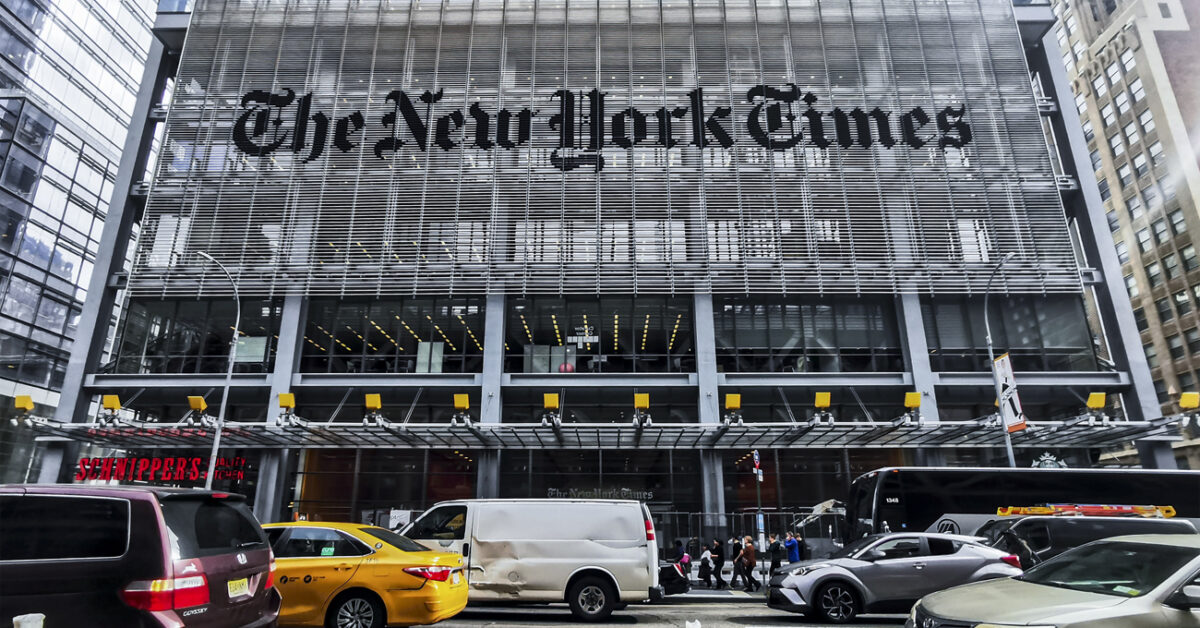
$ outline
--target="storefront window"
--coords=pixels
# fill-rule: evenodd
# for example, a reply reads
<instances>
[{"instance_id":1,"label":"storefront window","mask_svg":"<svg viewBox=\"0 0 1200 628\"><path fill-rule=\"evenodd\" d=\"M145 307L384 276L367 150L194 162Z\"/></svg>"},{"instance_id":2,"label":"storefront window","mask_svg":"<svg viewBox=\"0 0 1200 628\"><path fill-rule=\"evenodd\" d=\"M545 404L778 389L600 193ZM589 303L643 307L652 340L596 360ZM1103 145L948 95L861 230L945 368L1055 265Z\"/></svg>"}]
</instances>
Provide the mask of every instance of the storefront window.
<instances>
[{"instance_id":1,"label":"storefront window","mask_svg":"<svg viewBox=\"0 0 1200 628\"><path fill-rule=\"evenodd\" d=\"M1088 326L1082 297L1070 295L1018 295L990 299L989 308L995 354L1010 353L1016 371L1093 371L1098 368L1092 334ZM923 315L932 368L938 371L989 371L982 297L937 296L923 299Z\"/></svg>"},{"instance_id":2,"label":"storefront window","mask_svg":"<svg viewBox=\"0 0 1200 628\"><path fill-rule=\"evenodd\" d=\"M669 450L614 451L534 450L501 452L500 496L510 498L541 498L632 499L644 502L655 512L698 512L702 510L701 486L697 479L700 466L698 452Z\"/></svg>"},{"instance_id":3,"label":"storefront window","mask_svg":"<svg viewBox=\"0 0 1200 628\"><path fill-rule=\"evenodd\" d=\"M362 373L481 373L484 335L484 304L481 298L412 298L380 300L337 300L315 299L310 303L305 331L302 372Z\"/></svg>"},{"instance_id":4,"label":"storefront window","mask_svg":"<svg viewBox=\"0 0 1200 628\"><path fill-rule=\"evenodd\" d=\"M189 299L179 300L131 299L127 306L115 346L114 359L102 370L118 373L210 373L226 371L236 316L235 303L228 299L201 300ZM273 364L282 305L281 300L244 299L242 303L239 343L236 354L234 372L261 373L270 371Z\"/></svg>"},{"instance_id":5,"label":"storefront window","mask_svg":"<svg viewBox=\"0 0 1200 628\"><path fill-rule=\"evenodd\" d=\"M506 327L506 371L530 373L669 372L695 371L691 298L644 297L538 297L508 300Z\"/></svg>"},{"instance_id":6,"label":"storefront window","mask_svg":"<svg viewBox=\"0 0 1200 628\"><path fill-rule=\"evenodd\" d=\"M904 369L894 302L890 297L857 298L851 297L758 297L717 297L714 304L715 334L718 369L727 372L898 372Z\"/></svg>"}]
</instances>

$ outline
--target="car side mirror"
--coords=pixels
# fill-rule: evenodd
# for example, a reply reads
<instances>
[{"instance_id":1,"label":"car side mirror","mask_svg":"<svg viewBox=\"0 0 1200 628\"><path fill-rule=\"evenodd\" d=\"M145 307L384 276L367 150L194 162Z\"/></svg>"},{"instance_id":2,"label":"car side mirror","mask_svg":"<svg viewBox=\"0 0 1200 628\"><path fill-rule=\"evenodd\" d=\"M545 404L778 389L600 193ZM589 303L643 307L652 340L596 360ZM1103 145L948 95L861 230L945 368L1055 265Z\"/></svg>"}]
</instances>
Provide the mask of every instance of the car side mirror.
<instances>
[{"instance_id":1,"label":"car side mirror","mask_svg":"<svg viewBox=\"0 0 1200 628\"><path fill-rule=\"evenodd\" d=\"M865 553L863 557L865 560L873 562L879 560L887 558L887 554L884 551L876 549L872 549Z\"/></svg>"},{"instance_id":2,"label":"car side mirror","mask_svg":"<svg viewBox=\"0 0 1200 628\"><path fill-rule=\"evenodd\" d=\"M1189 585L1184 587L1166 600L1166 604L1171 607L1185 610L1194 609L1200 609L1200 585Z\"/></svg>"}]
</instances>

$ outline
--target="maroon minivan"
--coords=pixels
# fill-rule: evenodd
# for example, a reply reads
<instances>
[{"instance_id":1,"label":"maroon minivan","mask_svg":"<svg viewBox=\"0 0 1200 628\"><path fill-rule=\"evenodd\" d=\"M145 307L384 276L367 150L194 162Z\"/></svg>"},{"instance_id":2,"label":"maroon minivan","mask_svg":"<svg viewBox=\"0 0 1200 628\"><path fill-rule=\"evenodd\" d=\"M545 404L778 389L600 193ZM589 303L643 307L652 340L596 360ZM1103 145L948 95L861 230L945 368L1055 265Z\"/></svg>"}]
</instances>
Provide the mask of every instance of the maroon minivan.
<instances>
[{"instance_id":1,"label":"maroon minivan","mask_svg":"<svg viewBox=\"0 0 1200 628\"><path fill-rule=\"evenodd\" d=\"M261 528L241 495L188 489L78 485L0 485L0 626L19 615L42 612L46 617L45 626L220 628L275 626L282 598L273 583L274 557Z\"/></svg>"}]
</instances>

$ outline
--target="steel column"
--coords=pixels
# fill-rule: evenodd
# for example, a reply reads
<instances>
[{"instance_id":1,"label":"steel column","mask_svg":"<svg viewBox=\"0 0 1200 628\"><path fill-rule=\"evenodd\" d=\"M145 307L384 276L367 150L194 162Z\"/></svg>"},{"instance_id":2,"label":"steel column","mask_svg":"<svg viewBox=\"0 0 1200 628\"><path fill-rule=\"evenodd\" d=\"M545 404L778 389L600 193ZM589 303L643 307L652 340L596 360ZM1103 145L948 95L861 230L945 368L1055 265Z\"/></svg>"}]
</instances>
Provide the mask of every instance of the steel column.
<instances>
[{"instance_id":1,"label":"steel column","mask_svg":"<svg viewBox=\"0 0 1200 628\"><path fill-rule=\"evenodd\" d=\"M716 423L720 421L720 404L715 349L715 335L713 305L713 296L709 294L695 294L694 299L694 318L696 362L698 389L699 423ZM706 506L706 512L723 512L723 510L712 510Z\"/></svg>"},{"instance_id":2,"label":"steel column","mask_svg":"<svg viewBox=\"0 0 1200 628\"><path fill-rule=\"evenodd\" d=\"M271 386L270 395L266 402L266 416L269 421L279 411L278 402L279 395L290 391L292 375L296 370L302 346L302 329L307 307L307 299L296 294L284 298L273 369L270 378ZM289 449L273 451L264 449L260 451L259 475L254 504L255 516L265 522L276 521L279 517L287 484L284 469L289 456Z\"/></svg>"},{"instance_id":3,"label":"steel column","mask_svg":"<svg viewBox=\"0 0 1200 628\"><path fill-rule=\"evenodd\" d=\"M930 359L919 294L901 294L898 299L899 303L900 323L904 332L902 337L905 343L905 359L912 377L913 390L922 394L920 411L925 420L935 422L940 420L937 404L937 399Z\"/></svg>"},{"instance_id":4,"label":"steel column","mask_svg":"<svg viewBox=\"0 0 1200 628\"><path fill-rule=\"evenodd\" d=\"M487 295L484 328L484 340L483 371L479 423L502 423L502 401L501 390L504 368L504 348L505 296L501 294ZM499 496L499 480L500 452L495 450L478 450L477 459L476 498L494 498Z\"/></svg>"}]
</instances>

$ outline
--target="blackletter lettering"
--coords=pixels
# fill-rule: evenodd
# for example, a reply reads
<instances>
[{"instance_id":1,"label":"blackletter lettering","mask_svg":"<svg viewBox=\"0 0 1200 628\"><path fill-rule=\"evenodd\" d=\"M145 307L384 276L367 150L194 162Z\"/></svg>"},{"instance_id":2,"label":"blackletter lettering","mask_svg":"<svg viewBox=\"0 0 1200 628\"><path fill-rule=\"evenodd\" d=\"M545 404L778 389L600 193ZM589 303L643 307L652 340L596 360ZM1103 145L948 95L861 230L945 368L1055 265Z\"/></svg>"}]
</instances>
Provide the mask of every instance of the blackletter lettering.
<instances>
[{"instance_id":1,"label":"blackletter lettering","mask_svg":"<svg viewBox=\"0 0 1200 628\"><path fill-rule=\"evenodd\" d=\"M828 148L831 144L830 140L826 137L823 126L822 115L812 107L819 100L812 92L807 92L802 100L809 106L803 114L809 124L809 131L812 143L817 147L823 149Z\"/></svg>"},{"instance_id":2,"label":"blackletter lettering","mask_svg":"<svg viewBox=\"0 0 1200 628\"><path fill-rule=\"evenodd\" d=\"M475 138L473 142L473 146L486 150L490 149L495 145L489 138L490 115L481 108L479 103L477 102L470 105L468 112L475 122Z\"/></svg>"},{"instance_id":3,"label":"blackletter lettering","mask_svg":"<svg viewBox=\"0 0 1200 628\"><path fill-rule=\"evenodd\" d=\"M302 162L308 162L320 156L323 151L328 131L328 119L324 114L319 112L310 116L313 94L309 93L299 99L292 145L291 149L294 153L298 153L304 149L307 136L307 128L310 120L315 123L313 145L308 157L304 158Z\"/></svg>"},{"instance_id":4,"label":"blackletter lettering","mask_svg":"<svg viewBox=\"0 0 1200 628\"><path fill-rule=\"evenodd\" d=\"M550 129L559 131L559 141L558 148L574 148L574 108L575 94L569 90L556 90L552 98L560 98L559 112L549 118Z\"/></svg>"},{"instance_id":5,"label":"blackletter lettering","mask_svg":"<svg viewBox=\"0 0 1200 628\"><path fill-rule=\"evenodd\" d=\"M762 98L764 102L757 104L750 112L747 123L752 138L763 147L774 150L787 150L797 145L802 139L802 133L798 132L786 139L777 141L770 135L784 127L783 102L788 107L786 118L790 124L796 117L791 113L790 104L799 99L799 89L793 84L788 84L789 90L780 90L767 85L758 85L747 91L747 102L753 102L757 98ZM762 128L762 115L765 104L767 128ZM780 101L768 104L764 101L768 99Z\"/></svg>"},{"instance_id":6,"label":"blackletter lettering","mask_svg":"<svg viewBox=\"0 0 1200 628\"><path fill-rule=\"evenodd\" d=\"M698 88L688 93L691 104L691 109L693 133L693 143L701 149L711 144L707 137L710 132L718 143L724 148L728 148L733 145L733 141L726 130L717 122L717 118L727 118L732 111L726 107L717 107L707 119L704 118L703 103L703 88Z\"/></svg>"},{"instance_id":7,"label":"blackletter lettering","mask_svg":"<svg viewBox=\"0 0 1200 628\"><path fill-rule=\"evenodd\" d=\"M924 147L929 141L917 136L918 130L930 122L930 117L919 107L913 109L909 112L901 116L901 123L902 133L905 141L911 148L918 149Z\"/></svg>"},{"instance_id":8,"label":"blackletter lettering","mask_svg":"<svg viewBox=\"0 0 1200 628\"><path fill-rule=\"evenodd\" d=\"M658 121L658 131L659 143L666 148L673 148L679 144L679 141L675 139L672 130L672 118L681 120L687 115L688 108L678 108L671 109L662 108L654 113Z\"/></svg>"},{"instance_id":9,"label":"blackletter lettering","mask_svg":"<svg viewBox=\"0 0 1200 628\"><path fill-rule=\"evenodd\" d=\"M450 124L453 123L456 131L464 125L465 119L460 110L456 110L448 114L440 117L436 122L435 129L436 142L444 151L448 151L459 145L458 143L450 139Z\"/></svg>"},{"instance_id":10,"label":"blackletter lettering","mask_svg":"<svg viewBox=\"0 0 1200 628\"><path fill-rule=\"evenodd\" d=\"M962 103L959 107L947 106L937 114L937 123L942 135L939 139L939 148L950 147L960 148L971 142L973 138L972 130L963 118L966 110L966 105ZM958 137L947 135L952 132L956 132Z\"/></svg>"},{"instance_id":11,"label":"blackletter lettering","mask_svg":"<svg viewBox=\"0 0 1200 628\"><path fill-rule=\"evenodd\" d=\"M874 120L880 144L889 149L893 147L896 142L892 134L890 126L889 115L877 108L873 109L870 113L865 112L860 108L856 108L848 114L839 108L835 108L832 112L838 144L844 148L849 148L856 143L863 148L869 148L874 142L869 121ZM854 133L852 134L850 124L851 119L854 123Z\"/></svg>"},{"instance_id":12,"label":"blackletter lettering","mask_svg":"<svg viewBox=\"0 0 1200 628\"><path fill-rule=\"evenodd\" d=\"M279 131L282 124L282 109L293 102L295 95L292 89L285 89L285 94L274 94L261 90L254 90L244 95L240 104L244 107L249 103L261 103L267 107L254 107L244 112L235 123L233 130L233 139L236 146L245 153L254 156L264 156L278 149L286 140L288 131ZM273 133L274 141L260 145L254 141L268 132L268 126L275 126ZM254 118L253 128L248 132L246 128L252 114ZM271 120L271 107L279 107L274 120Z\"/></svg>"},{"instance_id":13,"label":"blackletter lettering","mask_svg":"<svg viewBox=\"0 0 1200 628\"><path fill-rule=\"evenodd\" d=\"M510 138L509 131L511 123L512 113L506 109L501 111L497 117L497 143L506 149L510 149L530 141L531 137L533 112L528 109L523 109L517 113L517 140L515 144Z\"/></svg>"},{"instance_id":14,"label":"blackletter lettering","mask_svg":"<svg viewBox=\"0 0 1200 628\"><path fill-rule=\"evenodd\" d=\"M628 108L612 116L612 136L614 144L627 149L632 147L647 137L647 125L646 116L634 108ZM626 133L626 122L629 118L633 121L633 135L632 140Z\"/></svg>"},{"instance_id":15,"label":"blackletter lettering","mask_svg":"<svg viewBox=\"0 0 1200 628\"><path fill-rule=\"evenodd\" d=\"M354 149L357 145L351 142L349 138L350 134L359 132L365 125L365 120L363 115L360 111L356 111L347 116L339 119L335 125L334 146L343 152L349 152ZM349 128L352 123L354 128Z\"/></svg>"},{"instance_id":16,"label":"blackletter lettering","mask_svg":"<svg viewBox=\"0 0 1200 628\"><path fill-rule=\"evenodd\" d=\"M605 94L596 89L592 89L587 95L589 100L589 127L590 131L589 146L589 150L601 150L604 145L604 98Z\"/></svg>"}]
</instances>

